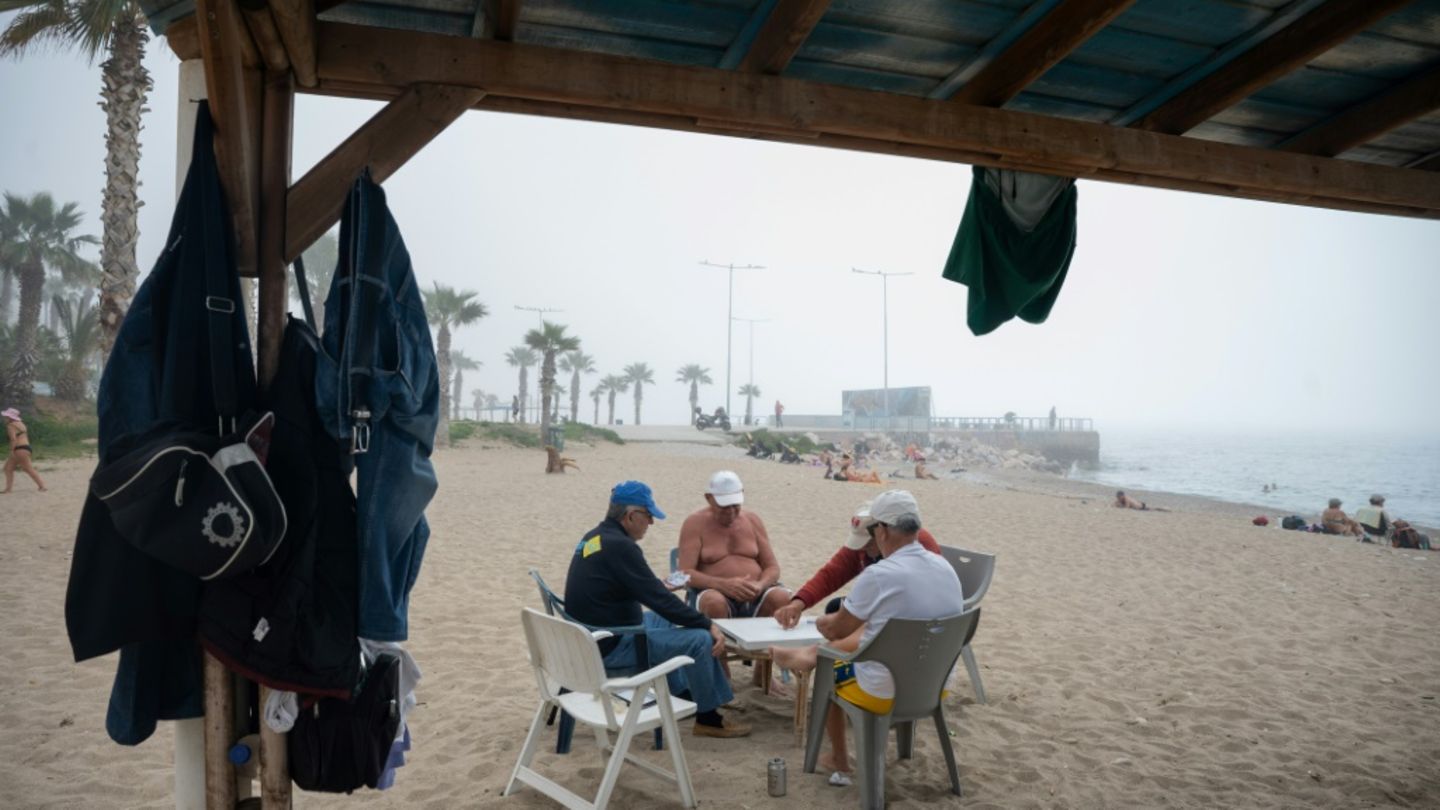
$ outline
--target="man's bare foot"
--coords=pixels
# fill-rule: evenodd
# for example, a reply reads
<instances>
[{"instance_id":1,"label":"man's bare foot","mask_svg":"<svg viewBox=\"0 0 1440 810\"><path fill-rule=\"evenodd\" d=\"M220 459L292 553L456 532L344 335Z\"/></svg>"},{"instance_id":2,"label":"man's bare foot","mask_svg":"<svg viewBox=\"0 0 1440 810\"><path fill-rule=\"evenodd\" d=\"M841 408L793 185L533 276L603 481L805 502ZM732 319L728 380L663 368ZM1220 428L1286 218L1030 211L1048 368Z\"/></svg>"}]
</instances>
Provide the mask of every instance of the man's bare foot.
<instances>
[{"instance_id":1,"label":"man's bare foot","mask_svg":"<svg viewBox=\"0 0 1440 810\"><path fill-rule=\"evenodd\" d=\"M803 648L771 647L770 652L772 659L778 666L792 671L807 672L816 669L818 646L808 646Z\"/></svg>"},{"instance_id":2,"label":"man's bare foot","mask_svg":"<svg viewBox=\"0 0 1440 810\"><path fill-rule=\"evenodd\" d=\"M852 773L854 770L854 763L847 758L843 767L838 764L832 751L822 751L818 758L818 769L832 772L837 771L845 773Z\"/></svg>"}]
</instances>

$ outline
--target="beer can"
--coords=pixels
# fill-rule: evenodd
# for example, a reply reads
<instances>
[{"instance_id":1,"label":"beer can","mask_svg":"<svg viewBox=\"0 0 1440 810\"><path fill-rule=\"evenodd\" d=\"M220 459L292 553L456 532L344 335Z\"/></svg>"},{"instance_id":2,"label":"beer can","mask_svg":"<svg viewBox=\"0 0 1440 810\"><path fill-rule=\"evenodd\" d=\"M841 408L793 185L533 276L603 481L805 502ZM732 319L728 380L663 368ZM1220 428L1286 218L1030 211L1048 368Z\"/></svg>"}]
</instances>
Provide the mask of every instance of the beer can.
<instances>
[{"instance_id":1,"label":"beer can","mask_svg":"<svg viewBox=\"0 0 1440 810\"><path fill-rule=\"evenodd\" d=\"M787 784L786 775L786 764L784 759L776 757L769 760L767 770L767 785L769 795L773 797L782 797L786 795Z\"/></svg>"}]
</instances>

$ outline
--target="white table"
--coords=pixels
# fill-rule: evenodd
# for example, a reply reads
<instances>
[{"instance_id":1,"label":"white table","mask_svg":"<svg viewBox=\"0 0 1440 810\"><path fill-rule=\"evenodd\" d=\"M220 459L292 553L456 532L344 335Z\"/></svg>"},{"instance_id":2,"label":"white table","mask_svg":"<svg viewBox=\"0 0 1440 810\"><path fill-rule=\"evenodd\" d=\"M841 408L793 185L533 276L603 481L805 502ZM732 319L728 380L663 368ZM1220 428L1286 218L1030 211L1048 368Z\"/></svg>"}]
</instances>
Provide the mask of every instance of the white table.
<instances>
[{"instance_id":1,"label":"white table","mask_svg":"<svg viewBox=\"0 0 1440 810\"><path fill-rule=\"evenodd\" d=\"M760 662L756 667L757 681L768 694L770 679L770 662L769 648L774 647L801 647L823 643L824 639L817 630L814 617L803 617L797 626L788 630L781 627L773 617L717 619L713 621L739 656ZM803 744L808 716L810 692L810 672L795 672L794 734L797 745Z\"/></svg>"}]
</instances>

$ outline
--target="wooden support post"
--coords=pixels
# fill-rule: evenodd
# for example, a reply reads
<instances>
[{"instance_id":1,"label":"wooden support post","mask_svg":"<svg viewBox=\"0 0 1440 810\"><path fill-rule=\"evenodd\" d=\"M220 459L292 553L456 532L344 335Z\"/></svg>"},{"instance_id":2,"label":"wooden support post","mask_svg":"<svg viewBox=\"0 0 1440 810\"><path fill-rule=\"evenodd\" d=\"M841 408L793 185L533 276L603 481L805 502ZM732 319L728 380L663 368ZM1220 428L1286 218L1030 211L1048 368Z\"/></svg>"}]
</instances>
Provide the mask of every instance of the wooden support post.
<instances>
[{"instance_id":1,"label":"wooden support post","mask_svg":"<svg viewBox=\"0 0 1440 810\"><path fill-rule=\"evenodd\" d=\"M269 73L265 79L261 142L259 275L260 289L258 309L258 383L262 392L268 389L277 367L287 312L287 262L284 254L287 216L287 196L290 180L294 89L290 73Z\"/></svg>"},{"instance_id":2,"label":"wooden support post","mask_svg":"<svg viewBox=\"0 0 1440 810\"><path fill-rule=\"evenodd\" d=\"M317 83L315 34L316 8L313 0L269 0L270 11L297 81L302 87L315 87Z\"/></svg>"},{"instance_id":3,"label":"wooden support post","mask_svg":"<svg viewBox=\"0 0 1440 810\"><path fill-rule=\"evenodd\" d=\"M207 652L203 662L205 721L205 789L207 810L233 810L237 799L235 771L226 754L236 739L233 713L234 691L229 671L216 659Z\"/></svg>"},{"instance_id":4,"label":"wooden support post","mask_svg":"<svg viewBox=\"0 0 1440 810\"><path fill-rule=\"evenodd\" d=\"M254 41L259 55L267 71L272 72L288 72L290 68L290 61L269 8L264 0L239 0L239 6L248 29Z\"/></svg>"},{"instance_id":5,"label":"wooden support post","mask_svg":"<svg viewBox=\"0 0 1440 810\"><path fill-rule=\"evenodd\" d=\"M367 165L375 182L383 182L464 112L474 106L485 95L483 90L442 85L415 84L381 110L314 167L289 190L284 258L290 262L338 220L350 185Z\"/></svg>"},{"instance_id":6,"label":"wooden support post","mask_svg":"<svg viewBox=\"0 0 1440 810\"><path fill-rule=\"evenodd\" d=\"M258 133L260 120L261 82L258 53L234 0L197 0L197 17L209 99L216 130L215 151L233 229L235 260L241 276L254 277L258 271L257 255L259 191L259 154Z\"/></svg>"}]
</instances>

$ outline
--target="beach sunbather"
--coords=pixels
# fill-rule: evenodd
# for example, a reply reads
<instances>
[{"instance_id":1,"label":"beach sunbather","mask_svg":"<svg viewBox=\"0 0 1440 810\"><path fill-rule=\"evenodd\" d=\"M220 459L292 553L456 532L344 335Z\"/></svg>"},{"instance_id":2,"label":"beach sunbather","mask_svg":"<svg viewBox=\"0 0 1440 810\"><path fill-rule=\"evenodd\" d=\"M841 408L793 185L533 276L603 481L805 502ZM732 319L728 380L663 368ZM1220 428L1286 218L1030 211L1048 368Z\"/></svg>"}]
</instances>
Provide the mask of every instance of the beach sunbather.
<instances>
[{"instance_id":1,"label":"beach sunbather","mask_svg":"<svg viewBox=\"0 0 1440 810\"><path fill-rule=\"evenodd\" d=\"M1118 508L1125 508L1139 510L1149 510L1149 507L1145 503L1127 495L1123 490L1116 492L1116 498L1113 505Z\"/></svg>"},{"instance_id":2,"label":"beach sunbather","mask_svg":"<svg viewBox=\"0 0 1440 810\"><path fill-rule=\"evenodd\" d=\"M1368 506L1358 509L1354 518L1368 534L1383 538L1388 536L1394 524L1394 520L1384 507L1385 499L1383 495L1376 494L1370 497Z\"/></svg>"},{"instance_id":3,"label":"beach sunbather","mask_svg":"<svg viewBox=\"0 0 1440 810\"><path fill-rule=\"evenodd\" d=\"M1339 498L1331 498L1327 509L1322 512L1322 524L1325 534L1364 537L1364 531L1358 523L1348 517L1341 508L1342 502Z\"/></svg>"},{"instance_id":4,"label":"beach sunbather","mask_svg":"<svg viewBox=\"0 0 1440 810\"><path fill-rule=\"evenodd\" d=\"M18 469L28 475L42 492L47 490L45 483L33 466L32 459L33 452L28 437L27 429L18 410L14 408L8 408L0 413L4 418L10 453L4 466L5 485L3 492L10 493L13 487L14 472Z\"/></svg>"}]
</instances>

